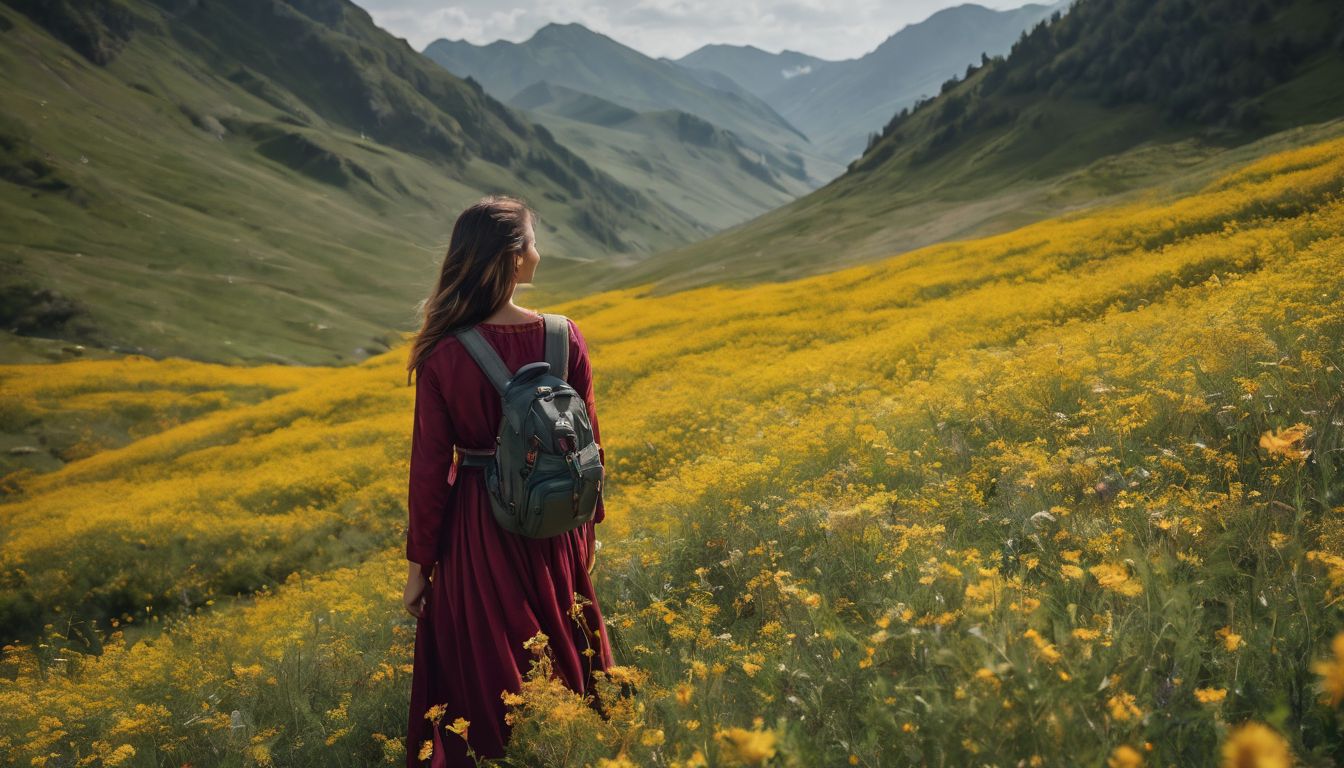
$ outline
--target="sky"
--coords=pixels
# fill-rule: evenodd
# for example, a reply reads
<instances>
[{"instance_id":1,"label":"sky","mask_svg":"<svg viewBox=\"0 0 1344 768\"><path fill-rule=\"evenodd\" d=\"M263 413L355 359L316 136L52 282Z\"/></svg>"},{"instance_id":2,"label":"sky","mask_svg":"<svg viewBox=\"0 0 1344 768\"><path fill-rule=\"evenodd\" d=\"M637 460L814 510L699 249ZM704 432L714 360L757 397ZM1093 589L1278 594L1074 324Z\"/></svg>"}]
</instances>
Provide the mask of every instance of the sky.
<instances>
[{"instance_id":1,"label":"sky","mask_svg":"<svg viewBox=\"0 0 1344 768\"><path fill-rule=\"evenodd\" d=\"M515 0L354 0L384 29L407 40L417 51L439 37L485 44L501 39L522 43L547 22L576 22L652 57L678 58L708 43L751 45L773 53L787 48L831 60L856 58L870 51L903 26L922 21L937 10L961 4L955 0L681 0ZM1018 8L1031 0L977 0L977 4L996 9Z\"/></svg>"}]
</instances>

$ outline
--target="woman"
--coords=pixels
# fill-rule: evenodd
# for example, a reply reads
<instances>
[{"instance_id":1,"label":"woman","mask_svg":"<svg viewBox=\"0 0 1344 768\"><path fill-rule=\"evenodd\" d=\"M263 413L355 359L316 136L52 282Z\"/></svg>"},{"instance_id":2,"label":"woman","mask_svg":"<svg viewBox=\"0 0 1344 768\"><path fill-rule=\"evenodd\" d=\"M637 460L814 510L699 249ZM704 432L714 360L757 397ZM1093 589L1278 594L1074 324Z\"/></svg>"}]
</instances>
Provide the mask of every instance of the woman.
<instances>
[{"instance_id":1,"label":"woman","mask_svg":"<svg viewBox=\"0 0 1344 768\"><path fill-rule=\"evenodd\" d=\"M613 662L605 626L589 575L593 565L596 526L605 516L600 498L593 520L576 529L548 539L530 539L504 530L494 519L479 467L453 468L454 445L464 448L493 447L501 414L500 396L451 331L475 325L511 370L544 359L544 319L512 302L516 285L531 282L540 258L535 241L535 214L518 198L490 195L468 208L457 219L433 295L426 301L422 327L412 346L408 369L417 373L409 480L408 575L402 601L417 619L407 746L407 766L472 766L466 744L480 757L502 757L510 728L504 721L503 691L518 692L533 657L523 644L539 631L547 634L557 674L580 695L592 693L592 670L609 668ZM571 320L568 382L585 397L595 441L600 441L587 346ZM587 631L568 613L578 593L590 604L581 608ZM466 740L446 728L460 717L469 721ZM425 718L426 711L442 704L439 728ZM433 753L428 762L419 758L424 750Z\"/></svg>"}]
</instances>

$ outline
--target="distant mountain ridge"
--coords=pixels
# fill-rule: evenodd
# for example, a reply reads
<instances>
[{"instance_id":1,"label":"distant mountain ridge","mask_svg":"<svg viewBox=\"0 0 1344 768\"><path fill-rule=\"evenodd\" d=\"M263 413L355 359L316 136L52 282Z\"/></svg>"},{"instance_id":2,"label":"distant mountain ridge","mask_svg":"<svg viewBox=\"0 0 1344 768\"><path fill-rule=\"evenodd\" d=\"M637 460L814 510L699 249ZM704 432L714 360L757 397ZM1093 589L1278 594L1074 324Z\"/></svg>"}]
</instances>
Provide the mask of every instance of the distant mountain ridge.
<instances>
[{"instance_id":1,"label":"distant mountain ridge","mask_svg":"<svg viewBox=\"0 0 1344 768\"><path fill-rule=\"evenodd\" d=\"M796 51L785 50L778 53L770 53L752 45L708 44L678 59L665 59L686 67L719 73L743 88L767 101L778 110L781 104L771 101L771 96L781 89L792 78L809 74L820 67L837 63Z\"/></svg>"},{"instance_id":2,"label":"distant mountain ridge","mask_svg":"<svg viewBox=\"0 0 1344 768\"><path fill-rule=\"evenodd\" d=\"M848 162L863 152L869 134L878 131L900 107L912 105L919 97L936 95L943 82L981 60L981 54L1004 54L1020 34L1054 11L1068 6L1065 0L1052 5L1032 4L1001 12L970 3L939 10L925 20L902 28L866 55L839 61L829 61L790 51L772 54L751 46L708 45L676 60L681 66L718 71L754 93L800 129L828 155Z\"/></svg>"},{"instance_id":3,"label":"distant mountain ridge","mask_svg":"<svg viewBox=\"0 0 1344 768\"><path fill-rule=\"evenodd\" d=\"M743 145L736 133L717 126L696 115L677 110L636 111L594 95L540 80L514 96L509 105L524 109L556 135L557 139L621 182L696 222L704 235L729 227L805 194L810 187L781 167L788 159L757 152Z\"/></svg>"},{"instance_id":4,"label":"distant mountain ridge","mask_svg":"<svg viewBox=\"0 0 1344 768\"><path fill-rule=\"evenodd\" d=\"M530 39L520 43L498 40L482 47L463 40L436 40L424 48L424 54L454 74L479 81L489 93L506 102L539 80L595 95L639 112L672 109L696 115L737 135L744 146L764 153L795 156L801 179L809 180L812 186L819 186L839 172L839 161L818 151L804 134L763 101L743 89L725 90L710 85L677 64L652 58L577 23L550 23L540 28Z\"/></svg>"},{"instance_id":5,"label":"distant mountain ridge","mask_svg":"<svg viewBox=\"0 0 1344 768\"><path fill-rule=\"evenodd\" d=\"M531 110L544 110L569 118L598 125L608 126L622 123L635 118L641 113L597 96L543 80L535 82L514 95L509 103L517 108Z\"/></svg>"}]
</instances>

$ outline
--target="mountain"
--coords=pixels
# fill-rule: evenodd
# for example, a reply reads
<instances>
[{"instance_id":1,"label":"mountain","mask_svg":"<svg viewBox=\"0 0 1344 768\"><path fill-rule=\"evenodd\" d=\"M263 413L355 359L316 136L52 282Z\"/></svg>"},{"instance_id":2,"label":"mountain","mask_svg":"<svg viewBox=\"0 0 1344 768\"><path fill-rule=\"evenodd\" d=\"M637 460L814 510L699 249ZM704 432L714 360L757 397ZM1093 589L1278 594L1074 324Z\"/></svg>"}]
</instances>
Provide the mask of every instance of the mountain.
<instances>
[{"instance_id":1,"label":"mountain","mask_svg":"<svg viewBox=\"0 0 1344 768\"><path fill-rule=\"evenodd\" d=\"M509 192L526 198L542 214L538 233L549 277L619 254L631 260L704 233L674 210L593 168L523 116L485 93L478 83L457 78L374 25L366 13L346 0L238 0L220 4L180 0L6 0L0 7L0 66L5 82L0 120L0 203L5 241L0 301L7 356L50 337L127 351L231 361L340 362L386 348L388 329L414 325L414 304L428 292L457 212L487 191Z\"/></svg>"},{"instance_id":2,"label":"mountain","mask_svg":"<svg viewBox=\"0 0 1344 768\"><path fill-rule=\"evenodd\" d=\"M691 69L716 73L765 100L777 110L789 106L785 101L772 99L773 95L793 79L811 74L815 70L836 63L798 52L786 50L779 53L770 53L751 45L708 44L673 62Z\"/></svg>"},{"instance_id":3,"label":"mountain","mask_svg":"<svg viewBox=\"0 0 1344 768\"><path fill-rule=\"evenodd\" d=\"M718 127L690 113L674 110L639 112L584 92L541 81L523 89L510 100L510 105L523 110L593 167L682 215L706 236L786 203L811 190L808 186L788 172L788 157L758 153L743 145L734 133Z\"/></svg>"},{"instance_id":4,"label":"mountain","mask_svg":"<svg viewBox=\"0 0 1344 768\"><path fill-rule=\"evenodd\" d=\"M735 133L743 145L758 152L791 157L795 177L816 188L842 171L842 161L822 155L806 136L762 100L742 90L728 91L709 85L672 61L656 60L576 23L549 23L521 44L500 40L481 47L464 40L436 40L424 49L425 55L455 74L479 81L489 93L506 102L539 80L587 93L640 112L670 109L688 113Z\"/></svg>"},{"instance_id":5,"label":"mountain","mask_svg":"<svg viewBox=\"0 0 1344 768\"><path fill-rule=\"evenodd\" d=\"M1053 15L1022 35L1007 57L995 57L963 79L948 81L941 94L893 116L871 147L841 177L805 197L707 239L662 254L614 275L597 287L651 284L660 292L713 283L746 283L823 272L945 240L983 235L1125 196L1178 194L1213 177L1231 163L1339 134L1344 128L1344 8L1328 0L1262 0L1243 13L1233 0L1077 0L1066 15Z\"/></svg>"},{"instance_id":6,"label":"mountain","mask_svg":"<svg viewBox=\"0 0 1344 768\"><path fill-rule=\"evenodd\" d=\"M544 81L538 81L514 95L508 104L522 110L541 111L594 125L605 126L617 125L635 118L641 113L594 95Z\"/></svg>"},{"instance_id":7,"label":"mountain","mask_svg":"<svg viewBox=\"0 0 1344 768\"><path fill-rule=\"evenodd\" d=\"M919 98L936 94L943 82L982 60L982 54L1003 54L1022 32L1068 4L1066 0L1055 5L1030 4L1014 10L996 11L969 3L938 11L924 21L902 28L865 56L841 61L827 61L789 51L774 55L750 46L707 45L677 60L679 64L699 70L709 69L727 76L764 100L794 125L798 126L822 152L846 163L863 153L869 134L878 131L900 108L911 105Z\"/></svg>"}]
</instances>

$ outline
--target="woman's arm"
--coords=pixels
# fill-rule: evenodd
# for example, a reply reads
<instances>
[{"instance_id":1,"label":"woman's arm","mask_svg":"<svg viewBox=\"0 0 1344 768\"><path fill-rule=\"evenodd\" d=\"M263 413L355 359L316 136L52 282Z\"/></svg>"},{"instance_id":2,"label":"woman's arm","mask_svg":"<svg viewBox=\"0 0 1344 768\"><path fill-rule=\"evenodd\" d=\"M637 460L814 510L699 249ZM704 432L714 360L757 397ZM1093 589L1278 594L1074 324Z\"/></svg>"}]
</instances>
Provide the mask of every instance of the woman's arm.
<instances>
[{"instance_id":1,"label":"woman's arm","mask_svg":"<svg viewBox=\"0 0 1344 768\"><path fill-rule=\"evenodd\" d=\"M434 367L426 361L417 372L413 418L408 495L408 519L406 555L411 564L405 596L408 609L419 599L439 557L441 532L444 519L451 506L453 487L447 483L447 475L453 459L455 433Z\"/></svg>"}]
</instances>

